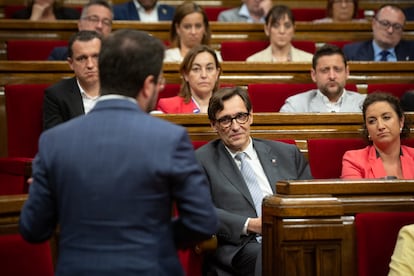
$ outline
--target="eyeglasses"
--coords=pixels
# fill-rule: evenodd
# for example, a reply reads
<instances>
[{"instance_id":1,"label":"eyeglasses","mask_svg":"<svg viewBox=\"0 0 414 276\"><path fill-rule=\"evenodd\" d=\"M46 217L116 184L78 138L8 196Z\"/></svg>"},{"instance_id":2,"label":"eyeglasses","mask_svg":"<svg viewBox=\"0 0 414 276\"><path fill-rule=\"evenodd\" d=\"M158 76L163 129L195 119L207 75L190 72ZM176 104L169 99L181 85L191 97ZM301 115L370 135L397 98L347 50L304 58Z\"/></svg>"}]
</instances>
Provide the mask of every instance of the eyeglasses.
<instances>
[{"instance_id":1,"label":"eyeglasses","mask_svg":"<svg viewBox=\"0 0 414 276\"><path fill-rule=\"evenodd\" d=\"M229 115L225 116L222 117L216 120L220 125L221 127L226 128L230 127L235 119L238 124L244 124L248 121L250 113L246 112L246 113L241 112L239 113L238 113L233 117Z\"/></svg>"},{"instance_id":2,"label":"eyeglasses","mask_svg":"<svg viewBox=\"0 0 414 276\"><path fill-rule=\"evenodd\" d=\"M401 32L403 30L404 26L398 23L392 23L387 20L380 20L375 17L372 17L385 29L389 29L391 26L393 30L397 32Z\"/></svg>"},{"instance_id":3,"label":"eyeglasses","mask_svg":"<svg viewBox=\"0 0 414 276\"><path fill-rule=\"evenodd\" d=\"M113 26L112 25L112 20L105 18L106 19L101 19L97 16L89 16L87 17L83 17L82 19L94 24L99 24L100 21L104 26L109 27Z\"/></svg>"}]
</instances>

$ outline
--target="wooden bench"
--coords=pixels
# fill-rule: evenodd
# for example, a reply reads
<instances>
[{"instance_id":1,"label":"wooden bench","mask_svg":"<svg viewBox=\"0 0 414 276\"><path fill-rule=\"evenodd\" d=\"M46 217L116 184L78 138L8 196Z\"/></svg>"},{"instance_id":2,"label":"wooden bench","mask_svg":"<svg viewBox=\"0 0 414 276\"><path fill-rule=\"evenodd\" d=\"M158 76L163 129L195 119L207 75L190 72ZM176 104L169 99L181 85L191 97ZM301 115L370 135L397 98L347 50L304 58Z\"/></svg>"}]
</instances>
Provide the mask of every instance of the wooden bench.
<instances>
[{"instance_id":1,"label":"wooden bench","mask_svg":"<svg viewBox=\"0 0 414 276\"><path fill-rule=\"evenodd\" d=\"M278 194L265 199L263 205L263 275L357 275L357 255L355 225L355 216L360 213L375 212L405 212L414 211L414 180L356 180L352 181L334 180L314 180L312 181L281 181L276 184Z\"/></svg>"}]
</instances>

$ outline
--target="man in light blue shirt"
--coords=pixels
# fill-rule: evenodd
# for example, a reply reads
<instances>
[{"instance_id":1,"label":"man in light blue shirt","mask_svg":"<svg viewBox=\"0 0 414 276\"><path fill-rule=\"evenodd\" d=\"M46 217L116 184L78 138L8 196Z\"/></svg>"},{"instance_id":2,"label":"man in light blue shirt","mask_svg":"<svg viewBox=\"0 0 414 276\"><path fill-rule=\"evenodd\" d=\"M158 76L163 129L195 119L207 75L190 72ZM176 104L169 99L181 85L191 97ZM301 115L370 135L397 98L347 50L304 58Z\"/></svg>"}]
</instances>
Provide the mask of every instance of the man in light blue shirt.
<instances>
[{"instance_id":1,"label":"man in light blue shirt","mask_svg":"<svg viewBox=\"0 0 414 276\"><path fill-rule=\"evenodd\" d=\"M255 0L242 0L243 4L239 7L223 11L218 16L218 21L225 22L238 22L261 23L265 23L265 17L268 12L271 8L272 4L271 0L263 0L259 1Z\"/></svg>"}]
</instances>

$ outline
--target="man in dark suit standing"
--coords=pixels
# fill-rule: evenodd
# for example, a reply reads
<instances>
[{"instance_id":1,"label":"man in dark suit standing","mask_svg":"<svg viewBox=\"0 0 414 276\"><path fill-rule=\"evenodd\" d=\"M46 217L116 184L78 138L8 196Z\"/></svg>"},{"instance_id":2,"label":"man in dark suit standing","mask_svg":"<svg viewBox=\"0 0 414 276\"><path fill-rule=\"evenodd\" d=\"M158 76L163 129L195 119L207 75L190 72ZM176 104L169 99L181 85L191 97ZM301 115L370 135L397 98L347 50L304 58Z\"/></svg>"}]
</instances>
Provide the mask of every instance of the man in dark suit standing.
<instances>
[{"instance_id":1,"label":"man in dark suit standing","mask_svg":"<svg viewBox=\"0 0 414 276\"><path fill-rule=\"evenodd\" d=\"M122 4L118 4L113 6L114 12L114 20L136 20L145 22L171 21L174 17L175 7L163 4L159 4L157 0L133 0Z\"/></svg>"},{"instance_id":2,"label":"man in dark suit standing","mask_svg":"<svg viewBox=\"0 0 414 276\"><path fill-rule=\"evenodd\" d=\"M368 41L351 43L344 46L343 50L348 60L363 61L410 61L414 60L414 42L403 40L402 36L406 19L403 10L398 6L391 4L385 4L379 8L372 20L373 39Z\"/></svg>"},{"instance_id":3,"label":"man in dark suit standing","mask_svg":"<svg viewBox=\"0 0 414 276\"><path fill-rule=\"evenodd\" d=\"M99 81L98 58L101 46L101 36L94 31L80 31L72 36L68 44L69 53L68 62L75 75L74 77L68 79L64 79L46 89L45 92L43 107L43 128L48 129L56 125L89 112L91 110L99 96L100 90Z\"/></svg>"},{"instance_id":4,"label":"man in dark suit standing","mask_svg":"<svg viewBox=\"0 0 414 276\"><path fill-rule=\"evenodd\" d=\"M164 54L164 46L160 40L144 32L128 29L116 31L103 41L99 59L99 76L102 95L89 115L76 118L42 133L39 142L39 151L34 160L33 177L28 199L23 206L20 218L20 233L28 242L39 242L48 240L59 224L59 251L55 275L86 275L90 276L119 275L184 275L183 271L177 256L177 247L194 246L195 242L210 238L217 230L218 221L211 199L207 180L196 160L193 148L185 128L147 114L154 107L159 91L163 88L162 65ZM179 215L172 220L173 205Z\"/></svg>"},{"instance_id":5,"label":"man in dark suit standing","mask_svg":"<svg viewBox=\"0 0 414 276\"><path fill-rule=\"evenodd\" d=\"M212 198L220 220L220 226L217 234L218 242L218 247L213 256L207 263L206 270L214 275L261 275L261 235L262 231L261 204L264 196L276 193L275 183L279 180L288 179L312 179L308 163L296 146L281 142L252 138L250 134L250 127L253 121L252 106L247 92L239 87L231 87L222 89L213 94L208 106L208 116L212 127L218 134L220 139L215 140L198 149L196 153L197 158L203 167L209 179Z\"/></svg>"}]
</instances>

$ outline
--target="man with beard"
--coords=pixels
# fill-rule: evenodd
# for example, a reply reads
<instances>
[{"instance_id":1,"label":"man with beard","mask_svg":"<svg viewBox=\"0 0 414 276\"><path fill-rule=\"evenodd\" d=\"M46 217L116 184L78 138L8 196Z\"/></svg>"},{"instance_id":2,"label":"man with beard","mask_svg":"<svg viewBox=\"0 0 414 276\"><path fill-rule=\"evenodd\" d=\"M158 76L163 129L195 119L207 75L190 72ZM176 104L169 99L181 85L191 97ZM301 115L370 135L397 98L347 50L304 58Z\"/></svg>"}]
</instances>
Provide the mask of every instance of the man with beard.
<instances>
[{"instance_id":1,"label":"man with beard","mask_svg":"<svg viewBox=\"0 0 414 276\"><path fill-rule=\"evenodd\" d=\"M156 0L134 0L121 4L113 5L114 17L115 20L136 20L145 22L171 21L173 19L175 8L171 6L163 4L159 4Z\"/></svg>"},{"instance_id":2,"label":"man with beard","mask_svg":"<svg viewBox=\"0 0 414 276\"><path fill-rule=\"evenodd\" d=\"M281 108L279 112L362 112L362 103L365 99L365 95L344 89L349 75L349 68L343 52L339 47L332 45L325 45L316 51L313 57L311 73L312 80L316 83L317 89L315 89L289 97Z\"/></svg>"}]
</instances>

